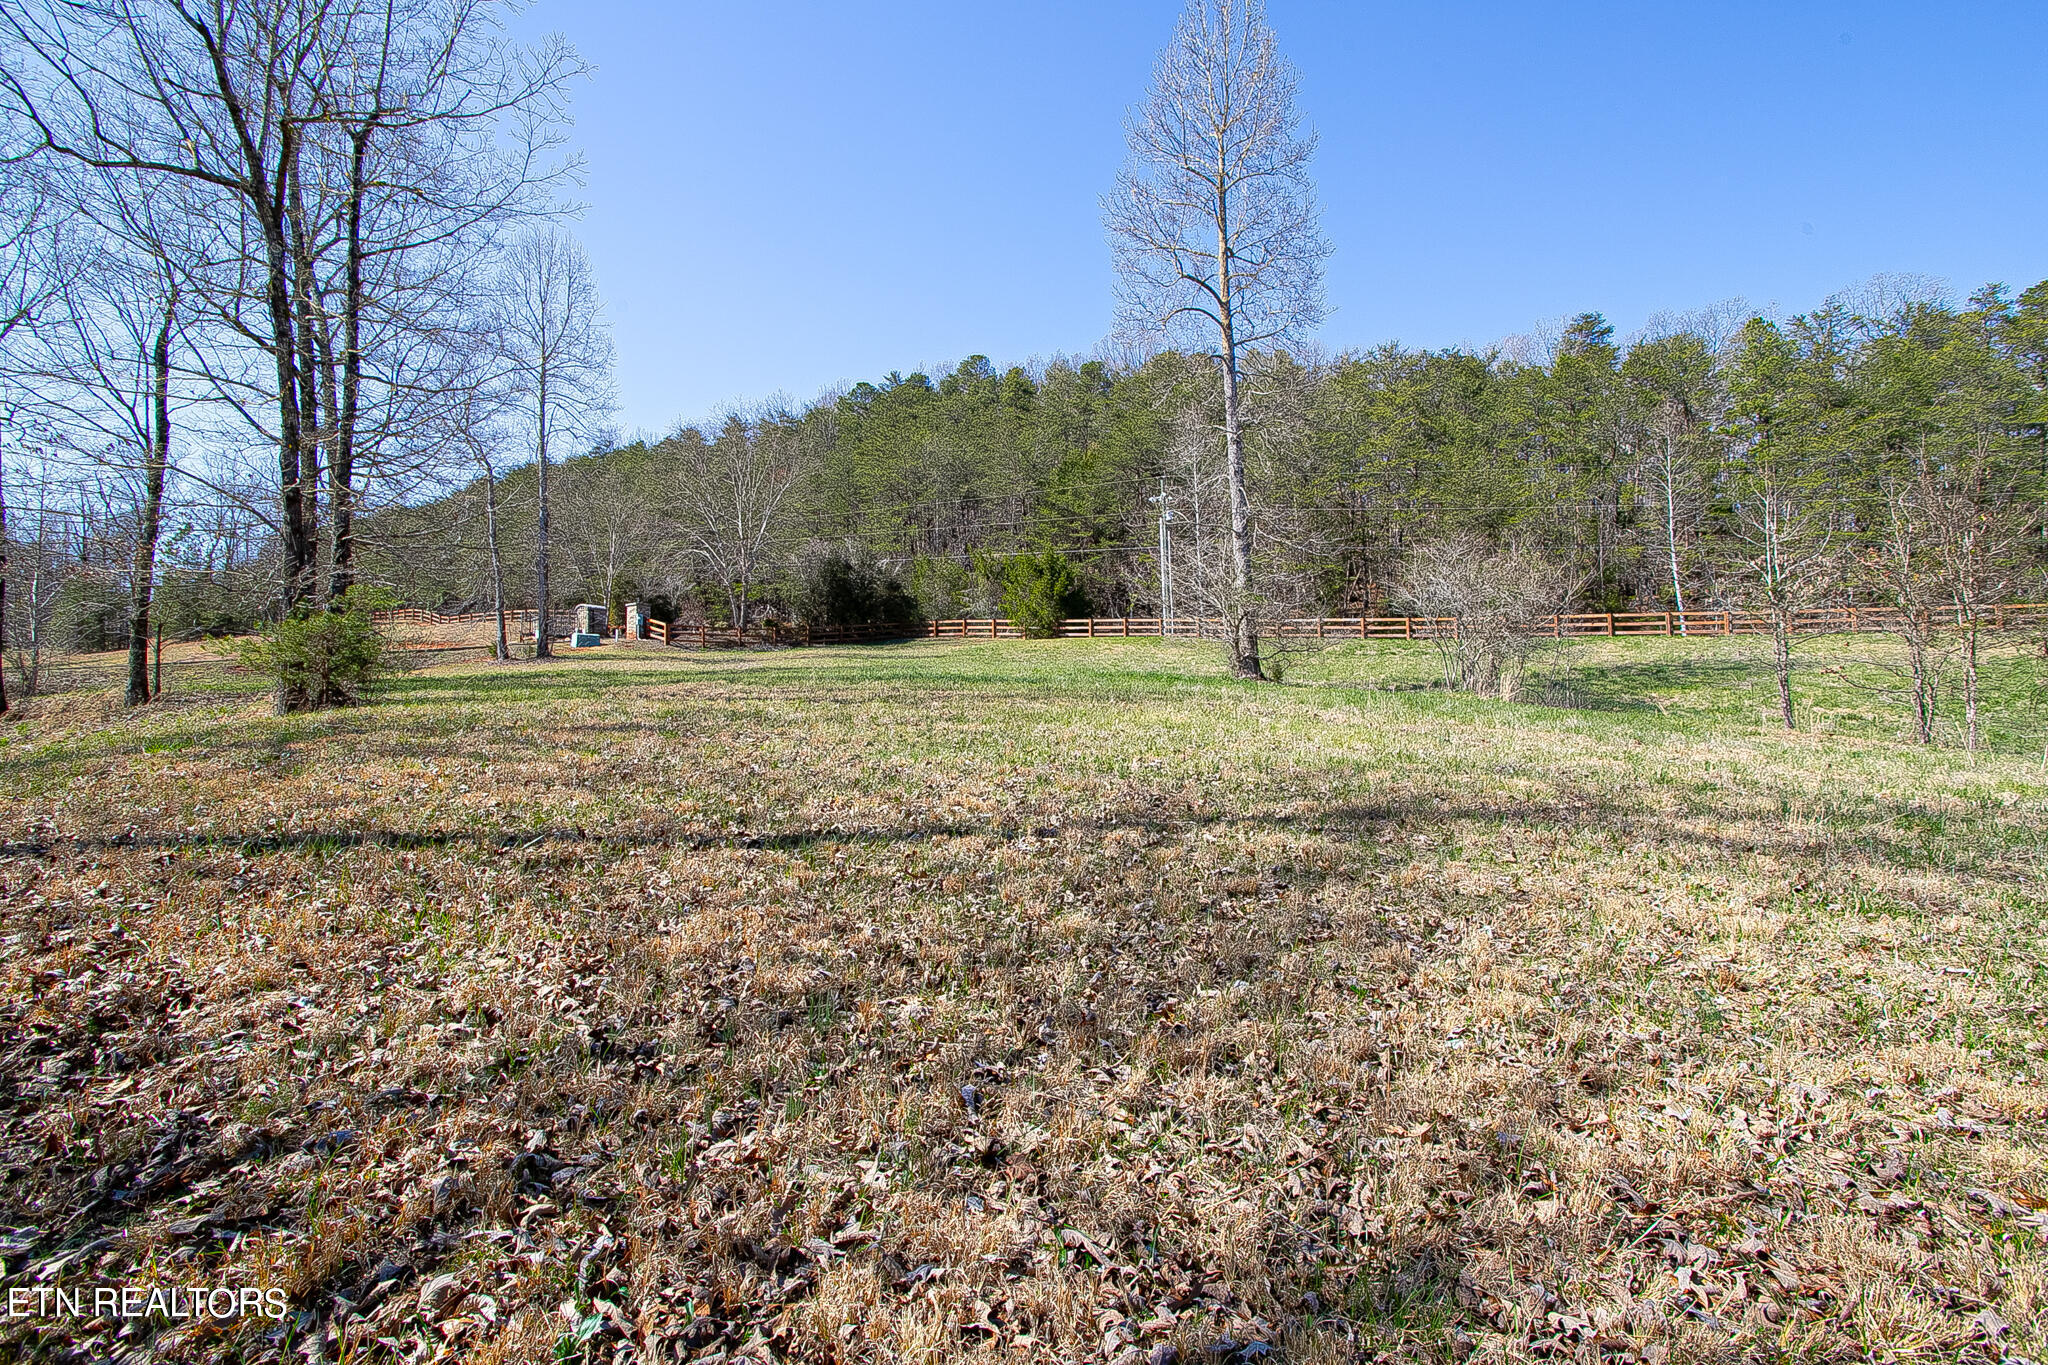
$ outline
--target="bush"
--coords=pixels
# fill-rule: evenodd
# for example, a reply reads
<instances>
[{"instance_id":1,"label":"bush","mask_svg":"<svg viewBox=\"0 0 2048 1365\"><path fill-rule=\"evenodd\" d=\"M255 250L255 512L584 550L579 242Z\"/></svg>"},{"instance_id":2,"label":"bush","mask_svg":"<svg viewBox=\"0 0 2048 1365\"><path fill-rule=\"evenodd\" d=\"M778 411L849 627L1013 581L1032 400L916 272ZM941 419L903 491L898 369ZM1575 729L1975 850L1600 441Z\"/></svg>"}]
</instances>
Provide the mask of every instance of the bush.
<instances>
[{"instance_id":1,"label":"bush","mask_svg":"<svg viewBox=\"0 0 2048 1365\"><path fill-rule=\"evenodd\" d=\"M77 652L99 652L126 646L128 630L127 594L110 581L99 576L81 572L64 579L51 604L50 630L47 637Z\"/></svg>"},{"instance_id":2,"label":"bush","mask_svg":"<svg viewBox=\"0 0 2048 1365\"><path fill-rule=\"evenodd\" d=\"M1008 560L1003 573L1002 613L1029 638L1058 638L1064 619L1088 614L1089 602L1073 567L1056 551L1049 550L1041 554L1018 555Z\"/></svg>"},{"instance_id":3,"label":"bush","mask_svg":"<svg viewBox=\"0 0 2048 1365\"><path fill-rule=\"evenodd\" d=\"M988 594L976 592L980 585L968 566L954 559L935 556L919 556L910 564L908 588L918 603L921 616L930 619L948 619L994 615L994 611L979 609L987 605L981 599Z\"/></svg>"},{"instance_id":4,"label":"bush","mask_svg":"<svg viewBox=\"0 0 2048 1365\"><path fill-rule=\"evenodd\" d=\"M165 572L155 594L153 616L168 638L243 635L257 628L261 603L248 585L204 571L172 569Z\"/></svg>"},{"instance_id":5,"label":"bush","mask_svg":"<svg viewBox=\"0 0 2048 1365\"><path fill-rule=\"evenodd\" d=\"M1523 671L1534 643L1536 621L1561 609L1570 587L1565 572L1527 544L1515 543L1497 547L1469 532L1416 547L1405 570L1399 598L1412 613L1451 621L1451 631L1432 633L1447 688L1495 695L1510 701L1520 694Z\"/></svg>"},{"instance_id":6,"label":"bush","mask_svg":"<svg viewBox=\"0 0 2048 1365\"><path fill-rule=\"evenodd\" d=\"M839 546L815 541L798 553L794 567L794 606L799 619L814 627L904 622L922 618L917 602L897 578L882 571L854 541Z\"/></svg>"},{"instance_id":7,"label":"bush","mask_svg":"<svg viewBox=\"0 0 2048 1365\"><path fill-rule=\"evenodd\" d=\"M353 705L366 701L388 668L384 641L371 620L371 611L389 605L389 595L373 589L353 588L327 609L299 607L266 631L259 640L241 643L236 650L242 665L267 674L275 680L280 713Z\"/></svg>"}]
</instances>

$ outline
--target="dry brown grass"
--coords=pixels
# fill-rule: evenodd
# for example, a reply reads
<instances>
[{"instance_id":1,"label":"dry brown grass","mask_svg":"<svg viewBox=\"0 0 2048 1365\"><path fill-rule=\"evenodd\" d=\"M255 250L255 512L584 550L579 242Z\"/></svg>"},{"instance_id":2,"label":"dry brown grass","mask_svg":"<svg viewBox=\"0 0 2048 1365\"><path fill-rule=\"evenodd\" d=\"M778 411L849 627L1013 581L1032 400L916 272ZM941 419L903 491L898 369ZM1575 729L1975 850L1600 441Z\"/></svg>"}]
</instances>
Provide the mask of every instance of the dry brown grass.
<instances>
[{"instance_id":1,"label":"dry brown grass","mask_svg":"<svg viewBox=\"0 0 2048 1365\"><path fill-rule=\"evenodd\" d=\"M2048 794L2027 766L1841 739L1726 736L1472 700L1224 684L1203 653L1148 644L592 660L419 675L364 712L278 720L257 700L126 717L71 701L12 735L0 784L0 1040L8 1092L0 1202L8 1281L280 1285L298 1310L284 1333L155 1324L120 1338L9 1323L17 1350L172 1359L1013 1360L1193 1359L1812 1360L2040 1357L2048 1287L2042 855Z\"/></svg>"}]
</instances>

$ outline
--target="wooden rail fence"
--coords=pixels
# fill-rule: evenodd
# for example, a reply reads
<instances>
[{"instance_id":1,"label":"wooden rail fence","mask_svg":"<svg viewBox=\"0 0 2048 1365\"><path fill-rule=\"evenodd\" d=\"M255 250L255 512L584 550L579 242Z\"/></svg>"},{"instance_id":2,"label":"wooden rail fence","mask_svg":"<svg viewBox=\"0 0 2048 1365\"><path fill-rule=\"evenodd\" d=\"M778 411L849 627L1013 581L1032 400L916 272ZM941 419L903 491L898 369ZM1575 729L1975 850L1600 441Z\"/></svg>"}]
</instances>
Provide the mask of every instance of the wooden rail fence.
<instances>
[{"instance_id":1,"label":"wooden rail fence","mask_svg":"<svg viewBox=\"0 0 2048 1365\"><path fill-rule=\"evenodd\" d=\"M1007 618L958 618L939 620L818 627L771 622L738 632L731 628L648 621L646 638L671 647L700 649L864 643L918 639L955 640L1008 640L1025 638L1023 630ZM1653 612L1573 613L1538 618L1529 625L1534 634L1556 638L1660 636L1695 638L1771 633L1771 617L1760 613L1713 610ZM1454 616L1295 617L1263 622L1261 636L1286 640L1428 640L1456 638L1460 624ZM1089 617L1063 620L1060 638L1219 638L1225 626L1221 617ZM1791 629L1798 634L1882 633L1900 628L1906 615L1901 609L1877 606L1847 606L1794 612ZM1978 624L1991 630L2048 624L2048 603L2014 603L1984 608ZM470 625L495 621L493 612L446 615L413 608L374 613L377 623L435 626ZM507 611L508 626L531 634L534 612Z\"/></svg>"},{"instance_id":2,"label":"wooden rail fence","mask_svg":"<svg viewBox=\"0 0 2048 1365\"><path fill-rule=\"evenodd\" d=\"M1555 638L1646 636L1699 637L1771 633L1770 617L1757 613L1692 610L1683 612L1582 613L1547 616L1530 623L1534 633ZM1454 616L1377 616L1373 617L1297 617L1262 622L1263 637L1286 639L1455 639L1460 625ZM936 620L895 625L812 630L810 643L834 643L865 639L1018 639L1024 634L1012 621L1002 618ZM1225 628L1222 618L1095 617L1066 619L1061 623L1061 638L1219 637ZM1895 629L1904 622L1903 610L1880 607L1844 607L1795 612L1791 630L1801 634L1876 633ZM1980 624L1993 629L2048 624L2048 604L2004 604L1985 610Z\"/></svg>"},{"instance_id":3,"label":"wooden rail fence","mask_svg":"<svg viewBox=\"0 0 2048 1365\"><path fill-rule=\"evenodd\" d=\"M445 614L417 608L400 608L371 612L371 619L380 626L397 625L416 625L441 626L495 623L496 612ZM536 613L531 609L508 609L506 613L508 632L516 628L531 631Z\"/></svg>"}]
</instances>

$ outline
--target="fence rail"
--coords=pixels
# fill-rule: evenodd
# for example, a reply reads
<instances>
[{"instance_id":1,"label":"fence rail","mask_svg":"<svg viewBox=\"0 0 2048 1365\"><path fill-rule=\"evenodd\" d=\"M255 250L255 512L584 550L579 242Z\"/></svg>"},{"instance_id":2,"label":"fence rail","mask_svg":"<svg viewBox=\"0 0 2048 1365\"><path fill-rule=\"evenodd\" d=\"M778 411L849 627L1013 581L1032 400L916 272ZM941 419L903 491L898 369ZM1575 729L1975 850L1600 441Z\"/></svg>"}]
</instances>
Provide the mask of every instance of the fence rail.
<instances>
[{"instance_id":1,"label":"fence rail","mask_svg":"<svg viewBox=\"0 0 2048 1365\"><path fill-rule=\"evenodd\" d=\"M743 632L729 627L716 627L704 624L665 623L651 619L647 623L648 639L677 648L742 648L748 646L802 645L809 642L804 629L775 623L748 626Z\"/></svg>"},{"instance_id":2,"label":"fence rail","mask_svg":"<svg viewBox=\"0 0 2048 1365\"><path fill-rule=\"evenodd\" d=\"M871 643L915 639L956 640L1012 640L1025 638L1023 629L1007 618L954 618L908 622L814 627L773 622L744 629L648 621L646 639L673 647L702 649ZM1773 625L1767 614L1719 610L1573 613L1537 618L1527 627L1536 635L1557 638L1663 636L1686 638L1770 634ZM1431 640L1456 638L1462 629L1456 616L1294 617L1261 622L1261 636L1286 640ZM1219 638L1226 622L1216 617L1088 617L1062 620L1060 638ZM1881 633L1898 629L1907 620L1903 609L1878 606L1845 606L1792 612L1789 629L1798 634ZM2012 603L1982 608L1976 623L1989 630L2048 625L2048 603ZM379 625L456 626L495 621L494 612L448 615L407 607L373 614ZM535 613L530 609L506 612L508 624L530 633ZM1936 626L1951 625L1945 612ZM1952 625L1966 624L1958 612Z\"/></svg>"},{"instance_id":3,"label":"fence rail","mask_svg":"<svg viewBox=\"0 0 2048 1365\"><path fill-rule=\"evenodd\" d=\"M1532 633L1558 638L1644 636L1698 637L1771 633L1771 618L1767 614L1714 610L1654 612L1578 613L1541 617L1530 623ZM1460 631L1459 618L1447 616L1375 616L1371 617L1296 617L1261 622L1260 633L1269 639L1454 639ZM1210 617L1095 617L1066 619L1061 623L1060 638L1217 637L1224 633L1224 620ZM1907 613L1898 608L1854 606L1793 612L1789 626L1797 634L1882 633L1904 625ZM876 632L871 638L1020 639L1024 632L1008 619L942 619L904 626L850 628ZM2048 604L2020 603L1983 608L1978 624L1993 629L2048 624ZM812 631L812 643L827 643L826 632ZM832 642L854 637L833 634Z\"/></svg>"},{"instance_id":4,"label":"fence rail","mask_svg":"<svg viewBox=\"0 0 2048 1365\"><path fill-rule=\"evenodd\" d=\"M445 614L418 608L399 608L371 612L371 620L378 625L418 625L441 626L495 623L496 612ZM535 615L533 609L508 609L505 614L508 629L515 626L531 628Z\"/></svg>"}]
</instances>

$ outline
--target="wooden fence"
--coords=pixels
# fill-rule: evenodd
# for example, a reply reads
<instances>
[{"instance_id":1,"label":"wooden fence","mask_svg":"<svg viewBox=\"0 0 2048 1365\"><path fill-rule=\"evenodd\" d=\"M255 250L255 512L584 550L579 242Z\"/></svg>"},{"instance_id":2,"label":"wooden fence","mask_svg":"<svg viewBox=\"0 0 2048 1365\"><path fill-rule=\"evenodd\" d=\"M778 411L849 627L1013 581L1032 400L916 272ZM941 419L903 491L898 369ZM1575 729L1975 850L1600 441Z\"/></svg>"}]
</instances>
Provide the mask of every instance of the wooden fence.
<instances>
[{"instance_id":1,"label":"wooden fence","mask_svg":"<svg viewBox=\"0 0 2048 1365\"><path fill-rule=\"evenodd\" d=\"M1539 618L1530 625L1534 634L1556 638L1646 636L1707 637L1772 633L1771 618L1767 614L1718 610L1562 614ZM1455 637L1459 626L1455 617L1293 618L1267 624L1264 633L1282 638L1388 638L1425 639ZM1790 617L1789 628L1796 634L1880 633L1897 629L1907 620L1903 609L1873 606L1848 606L1797 611ZM1984 609L1978 623L1985 628L2000 629L2048 623L2048 604L2002 604ZM1959 613L1952 624L1965 624ZM1936 626L1951 625L1945 616Z\"/></svg>"},{"instance_id":2,"label":"wooden fence","mask_svg":"<svg viewBox=\"0 0 2048 1365\"><path fill-rule=\"evenodd\" d=\"M399 625L458 626L495 623L496 612L445 614L417 608L400 608L371 612L372 621L379 626ZM530 633L536 616L532 609L508 609L505 614L508 631L524 630Z\"/></svg>"},{"instance_id":3,"label":"wooden fence","mask_svg":"<svg viewBox=\"0 0 2048 1365\"><path fill-rule=\"evenodd\" d=\"M1554 638L1645 636L1692 637L1767 634L1772 630L1769 616L1756 613L1694 610L1685 612L1581 613L1547 616L1530 623L1533 633ZM1373 617L1298 617L1261 622L1260 633L1267 639L1455 639L1460 626L1456 617L1377 616ZM834 643L865 639L1018 639L1024 634L1011 620L981 618L811 631L808 643ZM1061 638L1221 637L1225 625L1221 618L1092 617L1063 620ZM1903 610L1883 607L1842 607L1794 612L1790 627L1798 634L1875 633L1897 629L1904 621ZM2048 624L2048 604L2004 604L1986 609L1979 624L1991 629Z\"/></svg>"},{"instance_id":4,"label":"wooden fence","mask_svg":"<svg viewBox=\"0 0 2048 1365\"><path fill-rule=\"evenodd\" d=\"M1025 638L1023 630L1007 618L957 618L953 619L822 627L768 622L739 632L727 627L647 622L648 639L670 647L703 649L868 643L917 639L956 640L1012 640ZM1770 634L1772 620L1765 614L1716 610L1561 614L1539 618L1529 625L1534 634L1551 638L1667 636L1688 638ZM1370 617L1296 617L1262 622L1261 636L1286 640L1427 640L1456 638L1460 628L1456 617L1374 616ZM1060 638L1221 638L1225 622L1213 617L1089 617L1063 620ZM1895 630L1905 622L1902 609L1876 606L1849 606L1796 611L1790 625L1795 634L1878 633ZM2048 625L2048 604L2018 602L1985 608L1978 623L1989 630ZM468 625L494 621L494 613L447 615L410 608L375 613L377 623L435 626ZM534 612L507 611L508 627L531 634Z\"/></svg>"},{"instance_id":5,"label":"wooden fence","mask_svg":"<svg viewBox=\"0 0 2048 1365\"><path fill-rule=\"evenodd\" d=\"M801 645L811 642L802 627L773 622L763 625L750 625L742 632L729 627L714 627L707 624L691 625L650 620L647 624L648 639L677 648L737 648L751 646Z\"/></svg>"}]
</instances>

